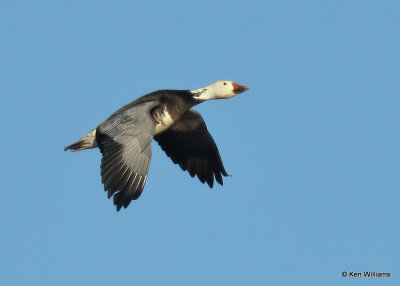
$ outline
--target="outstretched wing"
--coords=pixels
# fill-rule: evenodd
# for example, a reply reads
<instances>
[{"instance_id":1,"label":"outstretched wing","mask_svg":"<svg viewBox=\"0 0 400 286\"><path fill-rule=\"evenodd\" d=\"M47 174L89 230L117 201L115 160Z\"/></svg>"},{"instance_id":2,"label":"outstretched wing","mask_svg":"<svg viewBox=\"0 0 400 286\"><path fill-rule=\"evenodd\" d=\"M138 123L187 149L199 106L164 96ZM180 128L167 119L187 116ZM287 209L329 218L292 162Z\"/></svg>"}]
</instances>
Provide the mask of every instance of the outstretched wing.
<instances>
[{"instance_id":1,"label":"outstretched wing","mask_svg":"<svg viewBox=\"0 0 400 286\"><path fill-rule=\"evenodd\" d=\"M184 171L188 171L192 178L196 175L202 183L207 182L210 187L213 188L214 177L219 184L223 185L222 175L228 176L225 170L217 147L211 135L208 131L205 123L200 113L190 109L176 122L168 129L154 137L161 147L174 163L179 165Z\"/></svg>"},{"instance_id":2,"label":"outstretched wing","mask_svg":"<svg viewBox=\"0 0 400 286\"><path fill-rule=\"evenodd\" d=\"M96 139L101 152L103 156L101 163L101 171L102 181L105 191L108 191L108 199L113 195L113 200L118 212L122 207L126 208L132 200L136 200L142 193L147 177L151 156L151 142L153 138L156 123L150 114L151 109L156 106L159 102L147 102L136 105L113 115L96 128Z\"/></svg>"}]
</instances>

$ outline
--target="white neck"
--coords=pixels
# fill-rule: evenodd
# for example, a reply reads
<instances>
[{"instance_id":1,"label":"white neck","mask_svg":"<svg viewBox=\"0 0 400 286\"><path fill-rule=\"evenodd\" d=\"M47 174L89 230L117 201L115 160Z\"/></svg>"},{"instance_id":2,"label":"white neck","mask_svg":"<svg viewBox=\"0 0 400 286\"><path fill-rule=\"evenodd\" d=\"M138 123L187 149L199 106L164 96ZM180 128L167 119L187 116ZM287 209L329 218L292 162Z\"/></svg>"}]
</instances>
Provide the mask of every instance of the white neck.
<instances>
[{"instance_id":1,"label":"white neck","mask_svg":"<svg viewBox=\"0 0 400 286\"><path fill-rule=\"evenodd\" d=\"M194 97L204 101L207 100L214 99L215 97L211 91L210 92L209 86L207 86L202 88L191 90L190 91L194 96Z\"/></svg>"},{"instance_id":2,"label":"white neck","mask_svg":"<svg viewBox=\"0 0 400 286\"><path fill-rule=\"evenodd\" d=\"M214 99L224 99L229 98L234 96L232 81L226 81L220 80L202 88L191 90L189 91L193 94L193 98L199 101L204 101Z\"/></svg>"}]
</instances>

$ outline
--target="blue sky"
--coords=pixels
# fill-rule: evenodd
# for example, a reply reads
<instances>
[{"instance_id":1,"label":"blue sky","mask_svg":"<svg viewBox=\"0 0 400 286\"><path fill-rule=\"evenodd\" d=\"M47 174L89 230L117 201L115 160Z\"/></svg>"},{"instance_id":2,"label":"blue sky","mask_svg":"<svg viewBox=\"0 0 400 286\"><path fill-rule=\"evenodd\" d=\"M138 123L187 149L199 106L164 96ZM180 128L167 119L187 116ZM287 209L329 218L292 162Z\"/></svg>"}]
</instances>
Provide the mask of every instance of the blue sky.
<instances>
[{"instance_id":1,"label":"blue sky","mask_svg":"<svg viewBox=\"0 0 400 286\"><path fill-rule=\"evenodd\" d=\"M178 1L1 1L0 6L0 112L2 128L0 177L2 182L0 253L1 285L391 285L399 285L400 232L398 227L400 192L399 77L400 55L398 1ZM99 176L100 152L96 150L74 153L63 152L63 148L100 123L119 107L148 92L163 88L180 89L198 88L219 79L231 79L250 87L249 91L232 99L204 103L198 106L218 146L226 168L233 175L212 190L183 172L153 142L153 157L146 187L140 199L118 214L104 192ZM391 272L391 278L342 278L341 271L366 271Z\"/></svg>"}]
</instances>

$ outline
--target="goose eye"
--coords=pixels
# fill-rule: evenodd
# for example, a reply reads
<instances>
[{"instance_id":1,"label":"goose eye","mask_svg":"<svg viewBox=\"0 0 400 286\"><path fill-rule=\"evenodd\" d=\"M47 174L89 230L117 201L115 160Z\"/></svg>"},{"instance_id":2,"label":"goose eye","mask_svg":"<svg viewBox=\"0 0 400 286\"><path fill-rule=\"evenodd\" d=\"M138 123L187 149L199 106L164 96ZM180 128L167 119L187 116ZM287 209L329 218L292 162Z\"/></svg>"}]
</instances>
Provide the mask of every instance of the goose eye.
<instances>
[{"instance_id":1,"label":"goose eye","mask_svg":"<svg viewBox=\"0 0 400 286\"><path fill-rule=\"evenodd\" d=\"M224 82L223 85L226 85L228 83Z\"/></svg>"}]
</instances>

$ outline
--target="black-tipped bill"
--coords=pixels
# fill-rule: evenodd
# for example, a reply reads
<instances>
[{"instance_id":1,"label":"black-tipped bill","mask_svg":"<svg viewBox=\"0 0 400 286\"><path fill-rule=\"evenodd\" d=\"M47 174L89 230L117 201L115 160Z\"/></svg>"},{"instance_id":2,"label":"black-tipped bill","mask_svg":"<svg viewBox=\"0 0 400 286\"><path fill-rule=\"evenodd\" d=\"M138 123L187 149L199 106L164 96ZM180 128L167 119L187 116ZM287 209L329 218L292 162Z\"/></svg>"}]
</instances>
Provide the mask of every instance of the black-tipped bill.
<instances>
[{"instance_id":1,"label":"black-tipped bill","mask_svg":"<svg viewBox=\"0 0 400 286\"><path fill-rule=\"evenodd\" d=\"M235 94L239 94L248 90L248 87L247 86L243 86L236 83L232 83L233 87L233 91Z\"/></svg>"}]
</instances>

